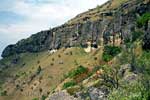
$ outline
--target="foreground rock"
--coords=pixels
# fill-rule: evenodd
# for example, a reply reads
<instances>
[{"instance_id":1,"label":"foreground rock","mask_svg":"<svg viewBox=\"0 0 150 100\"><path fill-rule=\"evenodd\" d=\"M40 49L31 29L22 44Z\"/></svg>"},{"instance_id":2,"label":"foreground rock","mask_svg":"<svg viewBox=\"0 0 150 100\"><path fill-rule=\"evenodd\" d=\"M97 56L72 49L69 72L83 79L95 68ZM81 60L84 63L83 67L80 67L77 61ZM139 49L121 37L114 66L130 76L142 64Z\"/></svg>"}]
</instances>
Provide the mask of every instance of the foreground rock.
<instances>
[{"instance_id":1,"label":"foreground rock","mask_svg":"<svg viewBox=\"0 0 150 100\"><path fill-rule=\"evenodd\" d=\"M108 89L107 89L104 87L98 87L100 88L93 87L89 87L87 90L87 91L78 92L76 93L76 97L80 98L82 100L107 100L107 96L109 92Z\"/></svg>"},{"instance_id":2,"label":"foreground rock","mask_svg":"<svg viewBox=\"0 0 150 100\"><path fill-rule=\"evenodd\" d=\"M64 91L57 92L53 94L49 97L45 100L81 100L76 98L75 98L67 93L67 91L63 90Z\"/></svg>"}]
</instances>

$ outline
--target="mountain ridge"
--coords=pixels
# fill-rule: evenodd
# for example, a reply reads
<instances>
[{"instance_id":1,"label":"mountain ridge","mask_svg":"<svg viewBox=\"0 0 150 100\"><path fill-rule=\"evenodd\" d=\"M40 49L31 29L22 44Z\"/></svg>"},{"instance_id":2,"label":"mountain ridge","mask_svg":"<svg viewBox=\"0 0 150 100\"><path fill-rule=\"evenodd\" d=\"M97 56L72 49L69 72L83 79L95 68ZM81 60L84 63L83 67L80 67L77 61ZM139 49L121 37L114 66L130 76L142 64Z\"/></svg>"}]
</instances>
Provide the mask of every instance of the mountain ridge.
<instances>
[{"instance_id":1,"label":"mountain ridge","mask_svg":"<svg viewBox=\"0 0 150 100\"><path fill-rule=\"evenodd\" d=\"M28 39L24 39L20 41L15 45L10 45L5 48L2 54L2 57L6 57L13 54L27 52L36 52L50 49L58 49L62 47L66 47L78 45L87 45L86 41L89 41L91 37L92 34L95 34L94 41L97 45L99 41L100 42L97 38L101 38L101 34L104 29L104 26L106 26L116 19L113 19L118 16L120 19L121 17L120 15L115 14L114 10L110 11L109 10L105 12L97 12L101 14L95 15L92 17L93 15L94 14L89 15L92 16L87 18L88 14L87 15L84 13L89 13L93 11L101 10L104 7L106 9L110 9L104 6L109 5L112 5L112 6L109 6L111 10L112 8L114 2L118 2L120 1L114 0L112 0L107 2L103 5L94 9L78 15L74 18L70 20L66 23L60 26L56 27L52 29L39 32L38 33L33 35L29 38ZM118 6L125 7L120 9L125 9L131 8L132 5L134 5L132 8L138 13L136 10L138 9L134 6L139 6L135 4L138 2L135 0L131 1L127 0L121 0L121 1ZM138 0L141 3L137 3L144 7L143 1ZM121 24L122 24L124 20L127 20L125 18L120 22L116 20L116 24L117 22ZM81 17L79 16L86 16L76 21L79 23L77 23L74 21ZM103 16L102 20L96 17L97 16ZM120 31L120 29L113 29L116 31ZM110 25L111 28L116 25ZM110 29L106 29L106 31L111 31ZM125 27L121 25L117 25L123 27ZM148 7L146 4L145 5L145 7ZM86 40L84 40L85 38L84 37L85 35L86 39ZM126 6L131 6L127 8ZM132 16L132 14L130 18L134 17ZM84 39L80 39L83 37ZM124 4L122 3L127 2ZM145 9L150 9L148 8L147 8ZM118 10L115 11L118 12ZM94 18L94 21L93 19L91 18ZM124 33L123 33L121 34L126 34ZM140 10L140 5L139 8ZM80 36L80 38L79 37L77 36Z\"/></svg>"}]
</instances>

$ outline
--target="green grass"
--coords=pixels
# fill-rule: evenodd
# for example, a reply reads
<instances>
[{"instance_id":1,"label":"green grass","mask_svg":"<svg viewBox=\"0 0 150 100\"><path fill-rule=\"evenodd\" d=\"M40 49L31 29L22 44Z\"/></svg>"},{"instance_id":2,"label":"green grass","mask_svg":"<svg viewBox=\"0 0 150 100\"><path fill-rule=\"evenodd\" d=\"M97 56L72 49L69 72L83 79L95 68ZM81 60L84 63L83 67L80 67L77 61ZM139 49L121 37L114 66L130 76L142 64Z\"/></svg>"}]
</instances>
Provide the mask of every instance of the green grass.
<instances>
[{"instance_id":1,"label":"green grass","mask_svg":"<svg viewBox=\"0 0 150 100\"><path fill-rule=\"evenodd\" d=\"M80 66L76 68L77 69L70 71L72 72L69 72L67 76L71 78L72 78L83 73L85 73L89 70L88 69L80 65Z\"/></svg>"},{"instance_id":2,"label":"green grass","mask_svg":"<svg viewBox=\"0 0 150 100\"><path fill-rule=\"evenodd\" d=\"M34 98L31 100L40 100L38 98Z\"/></svg>"},{"instance_id":3,"label":"green grass","mask_svg":"<svg viewBox=\"0 0 150 100\"><path fill-rule=\"evenodd\" d=\"M102 59L107 62L110 61L110 60L121 52L121 48L120 47L112 46L105 46L104 49L103 56L102 54Z\"/></svg>"},{"instance_id":4,"label":"green grass","mask_svg":"<svg viewBox=\"0 0 150 100\"><path fill-rule=\"evenodd\" d=\"M141 27L145 26L150 19L150 13L148 12L144 14L139 18L137 20L137 26L141 28Z\"/></svg>"},{"instance_id":5,"label":"green grass","mask_svg":"<svg viewBox=\"0 0 150 100\"><path fill-rule=\"evenodd\" d=\"M42 96L41 100L44 100L48 97L43 95L42 95Z\"/></svg>"},{"instance_id":6,"label":"green grass","mask_svg":"<svg viewBox=\"0 0 150 100\"><path fill-rule=\"evenodd\" d=\"M71 81L69 82L64 83L63 88L64 89L77 85L76 84L74 81Z\"/></svg>"},{"instance_id":7,"label":"green grass","mask_svg":"<svg viewBox=\"0 0 150 100\"><path fill-rule=\"evenodd\" d=\"M43 86L43 92L51 92L53 91L53 87L55 87L60 84L64 74L67 73L73 69L77 69L78 66L81 65L88 67L92 67L93 66L90 66L95 63L95 60L93 58L93 56L85 52L83 48L79 48L73 47L74 48L63 49L63 48L59 50L55 53L53 55L49 55L47 51L36 53L23 53L18 56L20 56L19 61L17 64L11 64L13 57L9 57L2 60L1 62L5 64L11 65L11 67L9 66L1 73L0 74L0 78L1 78L0 82L2 85L2 89L7 89L8 88L12 91L7 91L11 94L13 90L17 96L20 98L23 96L18 94L20 94L20 91L15 91L16 85L13 83L16 82L21 86L24 81L26 82L25 85L30 86L32 86L36 80L38 82L40 77L42 77L41 82L43 82L39 84L42 88ZM73 76L78 74L79 73L86 72L83 70L87 68L79 68L78 71L72 74ZM25 87L23 93L26 91L37 93L36 89L31 91L29 87ZM6 79L11 79L14 78L17 80L13 80L13 82L6 84L4 83L8 80ZM28 84L27 83L32 75L36 75L34 79ZM28 97L26 98L30 98L27 100L31 100L34 98ZM59 64L60 61L63 61L63 64ZM91 65L86 64L88 63L86 62L90 63ZM52 61L52 58L54 58L54 61ZM53 66L51 66L51 63L53 63ZM53 78L49 78L50 75ZM36 73L41 73L37 75L36 74ZM59 56L57 55L61 55L61 57ZM4 88L3 86L4 84L5 86ZM68 54L68 55L66 54L67 52ZM24 64L25 62L25 66Z\"/></svg>"}]
</instances>

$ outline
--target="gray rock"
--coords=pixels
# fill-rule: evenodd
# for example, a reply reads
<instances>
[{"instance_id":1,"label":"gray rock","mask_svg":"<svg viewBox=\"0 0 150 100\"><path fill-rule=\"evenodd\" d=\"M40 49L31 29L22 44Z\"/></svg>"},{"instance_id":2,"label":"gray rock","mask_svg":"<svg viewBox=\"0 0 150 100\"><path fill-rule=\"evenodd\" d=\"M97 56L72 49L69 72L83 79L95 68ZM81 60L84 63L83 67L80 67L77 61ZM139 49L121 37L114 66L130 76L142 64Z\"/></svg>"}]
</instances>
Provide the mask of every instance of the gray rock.
<instances>
[{"instance_id":1,"label":"gray rock","mask_svg":"<svg viewBox=\"0 0 150 100\"><path fill-rule=\"evenodd\" d=\"M132 82L138 79L138 75L133 72L131 72L131 65L129 64L124 64L126 65L122 65L119 71L119 75L123 78L122 81L125 82L131 83Z\"/></svg>"},{"instance_id":2,"label":"gray rock","mask_svg":"<svg viewBox=\"0 0 150 100\"><path fill-rule=\"evenodd\" d=\"M119 70L119 76L124 77L127 73L131 71L131 65L129 64L124 64L126 65L122 65Z\"/></svg>"},{"instance_id":3,"label":"gray rock","mask_svg":"<svg viewBox=\"0 0 150 100\"><path fill-rule=\"evenodd\" d=\"M131 82L134 81L138 79L138 75L133 73L128 75L123 79L126 80L127 82Z\"/></svg>"},{"instance_id":4,"label":"gray rock","mask_svg":"<svg viewBox=\"0 0 150 100\"><path fill-rule=\"evenodd\" d=\"M109 92L105 89L103 88L97 88L91 87L88 92L89 92L89 93L91 100L106 100L106 94Z\"/></svg>"},{"instance_id":5,"label":"gray rock","mask_svg":"<svg viewBox=\"0 0 150 100\"><path fill-rule=\"evenodd\" d=\"M98 88L92 87L91 87L86 91L78 92L76 93L76 97L77 97L83 100L107 100L107 96L109 92L107 88L103 87Z\"/></svg>"},{"instance_id":6,"label":"gray rock","mask_svg":"<svg viewBox=\"0 0 150 100\"><path fill-rule=\"evenodd\" d=\"M57 92L53 94L49 97L45 100L80 100L76 98L75 98L67 93L64 89L63 91Z\"/></svg>"}]
</instances>

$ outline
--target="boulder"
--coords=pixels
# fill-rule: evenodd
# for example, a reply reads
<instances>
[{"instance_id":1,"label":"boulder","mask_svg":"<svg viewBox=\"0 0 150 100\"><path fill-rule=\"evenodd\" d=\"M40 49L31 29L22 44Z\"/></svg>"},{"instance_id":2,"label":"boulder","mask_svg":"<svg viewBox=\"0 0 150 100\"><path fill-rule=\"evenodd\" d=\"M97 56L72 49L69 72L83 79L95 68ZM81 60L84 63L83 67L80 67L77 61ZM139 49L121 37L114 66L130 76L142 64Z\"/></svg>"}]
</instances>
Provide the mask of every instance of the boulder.
<instances>
[{"instance_id":1,"label":"boulder","mask_svg":"<svg viewBox=\"0 0 150 100\"><path fill-rule=\"evenodd\" d=\"M108 100L106 99L109 92L107 88L105 87L101 87L97 88L93 87L90 87L86 90L81 92L77 92L75 96L81 99L82 100Z\"/></svg>"},{"instance_id":2,"label":"boulder","mask_svg":"<svg viewBox=\"0 0 150 100\"><path fill-rule=\"evenodd\" d=\"M109 93L107 89L102 87L101 88L97 88L91 87L91 89L90 87L88 91L91 99L92 100L106 100L106 95Z\"/></svg>"},{"instance_id":3,"label":"boulder","mask_svg":"<svg viewBox=\"0 0 150 100\"><path fill-rule=\"evenodd\" d=\"M67 92L66 90L62 90L64 91L57 92L51 95L50 94L50 98L49 96L46 100L81 100L79 99L78 99L72 96L68 93Z\"/></svg>"},{"instance_id":4,"label":"boulder","mask_svg":"<svg viewBox=\"0 0 150 100\"><path fill-rule=\"evenodd\" d=\"M124 64L126 65L121 65L120 69L119 70L119 76L123 77L127 75L131 70L131 65L129 64Z\"/></svg>"}]
</instances>

